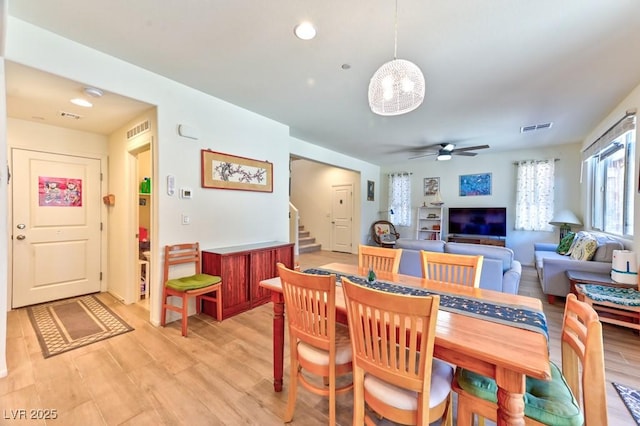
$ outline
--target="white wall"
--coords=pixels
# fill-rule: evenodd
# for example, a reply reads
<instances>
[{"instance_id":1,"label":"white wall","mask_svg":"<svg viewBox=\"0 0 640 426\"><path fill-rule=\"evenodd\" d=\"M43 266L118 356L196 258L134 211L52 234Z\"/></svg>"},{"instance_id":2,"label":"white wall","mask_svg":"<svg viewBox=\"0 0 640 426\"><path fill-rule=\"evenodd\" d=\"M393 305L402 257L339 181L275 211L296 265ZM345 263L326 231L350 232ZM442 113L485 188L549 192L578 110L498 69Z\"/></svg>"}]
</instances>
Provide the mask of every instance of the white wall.
<instances>
[{"instance_id":1,"label":"white wall","mask_svg":"<svg viewBox=\"0 0 640 426\"><path fill-rule=\"evenodd\" d=\"M444 202L445 212L443 223L443 239L447 234L447 207L507 207L508 221L506 245L514 250L516 258L524 264L533 264L533 242L557 242L559 237L558 230L550 232L530 232L514 230L515 216L516 160L556 158L560 161L555 162L556 202L556 210L571 209L581 218L583 211L580 196L579 172L580 168L579 153L580 144L575 143L565 145L525 150L517 150L492 154L479 151L476 157L455 156L449 161L439 162L432 158L421 160L414 160L383 167L381 171L382 189L382 206L388 205L388 173L404 171L412 173L412 204L414 212L411 227L397 227L403 238L415 238L415 209L432 199L424 196L423 189L424 177L439 177L441 195ZM487 196L459 196L459 176L478 173L492 173L492 194Z\"/></svg>"}]
</instances>

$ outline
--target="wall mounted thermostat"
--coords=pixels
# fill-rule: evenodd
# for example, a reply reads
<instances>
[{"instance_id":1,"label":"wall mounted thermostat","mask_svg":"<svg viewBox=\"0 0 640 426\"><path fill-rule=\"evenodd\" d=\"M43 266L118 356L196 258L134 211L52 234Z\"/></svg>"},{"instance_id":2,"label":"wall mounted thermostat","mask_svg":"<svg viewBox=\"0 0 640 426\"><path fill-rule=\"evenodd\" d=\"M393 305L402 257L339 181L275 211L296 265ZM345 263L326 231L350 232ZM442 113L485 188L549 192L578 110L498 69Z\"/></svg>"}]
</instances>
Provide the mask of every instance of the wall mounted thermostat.
<instances>
[{"instance_id":1,"label":"wall mounted thermostat","mask_svg":"<svg viewBox=\"0 0 640 426\"><path fill-rule=\"evenodd\" d=\"M169 196L173 196L175 193L175 176L171 175L167 175L167 193Z\"/></svg>"},{"instance_id":2,"label":"wall mounted thermostat","mask_svg":"<svg viewBox=\"0 0 640 426\"><path fill-rule=\"evenodd\" d=\"M180 191L180 197L184 199L188 199L192 198L192 190L188 188L181 188Z\"/></svg>"}]
</instances>

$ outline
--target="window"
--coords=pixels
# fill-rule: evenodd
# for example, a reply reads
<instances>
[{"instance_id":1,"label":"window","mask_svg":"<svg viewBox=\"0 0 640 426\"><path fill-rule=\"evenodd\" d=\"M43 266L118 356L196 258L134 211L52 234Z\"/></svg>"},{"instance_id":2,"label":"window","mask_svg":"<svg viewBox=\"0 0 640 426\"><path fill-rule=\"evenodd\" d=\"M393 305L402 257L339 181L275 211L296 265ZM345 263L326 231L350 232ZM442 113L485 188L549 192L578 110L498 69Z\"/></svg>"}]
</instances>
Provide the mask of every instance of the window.
<instances>
[{"instance_id":1,"label":"window","mask_svg":"<svg viewBox=\"0 0 640 426\"><path fill-rule=\"evenodd\" d=\"M636 118L634 114L628 113L625 117L613 126L583 152L583 156L587 162L589 172L588 176L589 194L591 201L591 228L612 234L628 237L633 237L634 215L633 205L635 188L634 178L635 174L635 152Z\"/></svg>"},{"instance_id":2,"label":"window","mask_svg":"<svg viewBox=\"0 0 640 426\"><path fill-rule=\"evenodd\" d=\"M554 187L555 159L537 161L531 160L517 162L516 214L515 223L515 230L540 231L548 231L553 230L549 224L552 219L554 211Z\"/></svg>"},{"instance_id":3,"label":"window","mask_svg":"<svg viewBox=\"0 0 640 426\"><path fill-rule=\"evenodd\" d=\"M394 225L403 226L411 226L411 173L404 172L400 173L393 173L389 174L389 219Z\"/></svg>"}]
</instances>

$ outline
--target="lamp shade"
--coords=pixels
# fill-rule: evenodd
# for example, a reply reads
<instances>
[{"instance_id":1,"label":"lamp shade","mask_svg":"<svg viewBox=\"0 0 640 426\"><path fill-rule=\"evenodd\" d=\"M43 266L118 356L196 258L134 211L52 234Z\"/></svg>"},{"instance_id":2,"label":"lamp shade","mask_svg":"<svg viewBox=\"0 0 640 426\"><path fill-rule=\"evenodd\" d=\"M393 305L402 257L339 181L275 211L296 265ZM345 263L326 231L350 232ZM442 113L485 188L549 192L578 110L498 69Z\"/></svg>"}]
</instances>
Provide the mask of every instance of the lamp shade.
<instances>
[{"instance_id":1,"label":"lamp shade","mask_svg":"<svg viewBox=\"0 0 640 426\"><path fill-rule=\"evenodd\" d=\"M581 226L582 224L581 222L572 211L568 210L563 210L556 214L555 214L549 224L556 226L567 226L565 225L574 226Z\"/></svg>"},{"instance_id":2,"label":"lamp shade","mask_svg":"<svg viewBox=\"0 0 640 426\"><path fill-rule=\"evenodd\" d=\"M415 109L421 105L424 99L425 89L425 80L420 68L410 61L399 59L395 59L384 64L375 72L370 81L368 93L369 104L372 111L377 114L385 116L392 116L407 113Z\"/></svg>"}]
</instances>

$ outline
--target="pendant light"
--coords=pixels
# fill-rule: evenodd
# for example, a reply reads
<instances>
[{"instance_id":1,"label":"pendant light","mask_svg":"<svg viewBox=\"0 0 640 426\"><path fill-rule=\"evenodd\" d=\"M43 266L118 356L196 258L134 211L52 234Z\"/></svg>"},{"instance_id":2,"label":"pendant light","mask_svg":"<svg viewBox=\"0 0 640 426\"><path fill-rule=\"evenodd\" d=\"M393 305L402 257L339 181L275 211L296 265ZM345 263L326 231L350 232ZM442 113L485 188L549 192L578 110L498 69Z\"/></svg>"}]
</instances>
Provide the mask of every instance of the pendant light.
<instances>
[{"instance_id":1,"label":"pendant light","mask_svg":"<svg viewBox=\"0 0 640 426\"><path fill-rule=\"evenodd\" d=\"M412 111L421 105L424 99L425 89L425 79L419 67L407 60L397 59L397 44L398 8L396 0L395 19L394 59L384 64L375 72L370 81L368 93L369 104L372 112L385 116L400 115Z\"/></svg>"}]
</instances>

